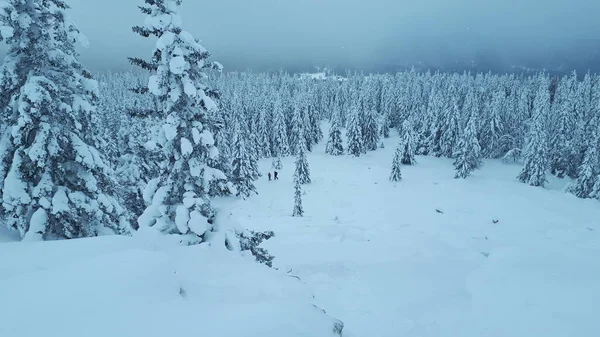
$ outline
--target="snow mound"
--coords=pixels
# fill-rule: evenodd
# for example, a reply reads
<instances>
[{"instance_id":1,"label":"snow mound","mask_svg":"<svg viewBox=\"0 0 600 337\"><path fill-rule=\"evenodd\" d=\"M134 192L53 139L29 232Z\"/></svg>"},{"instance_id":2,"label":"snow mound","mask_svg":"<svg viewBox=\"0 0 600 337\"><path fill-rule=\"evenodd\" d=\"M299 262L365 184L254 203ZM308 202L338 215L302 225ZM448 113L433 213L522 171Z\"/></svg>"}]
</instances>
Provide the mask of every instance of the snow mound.
<instances>
[{"instance_id":1,"label":"snow mound","mask_svg":"<svg viewBox=\"0 0 600 337\"><path fill-rule=\"evenodd\" d=\"M7 229L6 225L2 223L0 223L0 243L5 242L10 242L19 241L19 234L18 232Z\"/></svg>"},{"instance_id":2,"label":"snow mound","mask_svg":"<svg viewBox=\"0 0 600 337\"><path fill-rule=\"evenodd\" d=\"M256 263L249 257L244 258L227 250L214 247L195 246L191 247L159 246L140 239L114 236L77 240L28 243L2 243L0 249L0 315L7 324L0 324L0 336L87 336L91 337L122 336L182 336L200 333L207 336L274 336L340 336L343 324L309 303L312 295L301 281ZM56 324L67 319L69 324Z\"/></svg>"}]
</instances>

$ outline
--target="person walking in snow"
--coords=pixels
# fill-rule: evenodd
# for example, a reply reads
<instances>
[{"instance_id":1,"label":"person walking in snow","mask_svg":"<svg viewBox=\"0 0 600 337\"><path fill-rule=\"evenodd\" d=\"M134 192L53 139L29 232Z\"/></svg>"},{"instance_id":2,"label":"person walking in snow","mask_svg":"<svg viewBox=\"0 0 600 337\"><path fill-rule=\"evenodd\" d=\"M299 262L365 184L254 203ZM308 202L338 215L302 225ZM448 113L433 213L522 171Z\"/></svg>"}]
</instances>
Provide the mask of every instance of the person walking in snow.
<instances>
[{"instance_id":1,"label":"person walking in snow","mask_svg":"<svg viewBox=\"0 0 600 337\"><path fill-rule=\"evenodd\" d=\"M269 171L268 176L268 180L271 181L271 174Z\"/></svg>"},{"instance_id":2,"label":"person walking in snow","mask_svg":"<svg viewBox=\"0 0 600 337\"><path fill-rule=\"evenodd\" d=\"M278 180L278 172L276 171L274 171L274 180Z\"/></svg>"}]
</instances>

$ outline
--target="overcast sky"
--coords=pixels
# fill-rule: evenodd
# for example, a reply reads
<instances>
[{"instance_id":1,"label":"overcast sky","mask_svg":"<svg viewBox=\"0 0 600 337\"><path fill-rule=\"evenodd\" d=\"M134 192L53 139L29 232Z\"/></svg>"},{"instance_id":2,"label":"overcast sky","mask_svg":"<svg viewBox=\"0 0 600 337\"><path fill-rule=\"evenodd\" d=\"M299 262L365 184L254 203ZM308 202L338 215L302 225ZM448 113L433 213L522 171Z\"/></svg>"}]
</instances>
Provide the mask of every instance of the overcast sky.
<instances>
[{"instance_id":1,"label":"overcast sky","mask_svg":"<svg viewBox=\"0 0 600 337\"><path fill-rule=\"evenodd\" d=\"M295 70L327 65L339 68L361 68L371 71L392 70L401 64L422 62L428 66L449 66L456 62L476 64L484 68L496 65L559 66L565 68L596 67L595 62L600 60L600 0L183 0L184 28L203 41L204 46L229 70L242 70L246 69L267 70L282 68ZM90 68L96 70L125 67L127 56L149 56L154 42L152 38L145 39L132 33L131 26L143 22L143 16L136 8L143 0L67 0L72 8L69 15L90 41L90 48L82 51L82 61Z\"/></svg>"}]
</instances>

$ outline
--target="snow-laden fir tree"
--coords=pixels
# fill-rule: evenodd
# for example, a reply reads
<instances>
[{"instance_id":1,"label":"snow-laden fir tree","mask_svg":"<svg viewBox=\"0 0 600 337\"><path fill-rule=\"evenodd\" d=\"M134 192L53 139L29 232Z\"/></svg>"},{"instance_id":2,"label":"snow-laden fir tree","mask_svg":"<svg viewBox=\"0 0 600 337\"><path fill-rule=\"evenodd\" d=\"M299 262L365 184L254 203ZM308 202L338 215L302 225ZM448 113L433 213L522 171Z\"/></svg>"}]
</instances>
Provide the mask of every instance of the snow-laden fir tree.
<instances>
[{"instance_id":1,"label":"snow-laden fir tree","mask_svg":"<svg viewBox=\"0 0 600 337\"><path fill-rule=\"evenodd\" d=\"M524 152L524 166L518 177L521 182L526 183L532 186L544 186L546 182L546 172L548 168L548 156L547 135L545 126L547 117L550 107L549 81L545 75L542 75L538 89L534 100L533 113L528 139L527 145Z\"/></svg>"},{"instance_id":2,"label":"snow-laden fir tree","mask_svg":"<svg viewBox=\"0 0 600 337\"><path fill-rule=\"evenodd\" d=\"M304 213L302 201L302 191L301 182L300 178L299 173L300 172L297 166L295 171L293 181L294 179L294 205L293 214L291 214L295 217L303 217ZM298 165L298 162L295 164Z\"/></svg>"},{"instance_id":3,"label":"snow-laden fir tree","mask_svg":"<svg viewBox=\"0 0 600 337\"><path fill-rule=\"evenodd\" d=\"M295 175L301 184L306 184L311 183L310 172L309 165L306 153L305 143L301 141L298 145L298 151L295 164ZM300 129L299 137L304 137L304 130Z\"/></svg>"},{"instance_id":4,"label":"snow-laden fir tree","mask_svg":"<svg viewBox=\"0 0 600 337\"><path fill-rule=\"evenodd\" d=\"M363 142L362 129L360 123L359 113L357 108L354 105L349 112L349 117L347 123L346 133L347 143L347 153L354 156L359 157L363 152L364 146Z\"/></svg>"},{"instance_id":5,"label":"snow-laden fir tree","mask_svg":"<svg viewBox=\"0 0 600 337\"><path fill-rule=\"evenodd\" d=\"M270 119L266 107L260 109L257 134L258 142L258 148L260 156L264 158L268 158L272 156L270 137Z\"/></svg>"},{"instance_id":6,"label":"snow-laden fir tree","mask_svg":"<svg viewBox=\"0 0 600 337\"><path fill-rule=\"evenodd\" d=\"M257 179L257 165L252 156L248 147L246 133L242 131L239 125L240 121L236 125L234 133L232 170L231 175L231 180L237 191L236 196L248 197L252 194L257 194L254 184L254 180Z\"/></svg>"},{"instance_id":7,"label":"snow-laden fir tree","mask_svg":"<svg viewBox=\"0 0 600 337\"><path fill-rule=\"evenodd\" d=\"M477 137L476 131L477 115L471 115L464 131L461 136L459 143L457 152L453 155L456 157L454 164L456 172L455 178L465 178L469 176L471 172L481 166L481 149Z\"/></svg>"},{"instance_id":8,"label":"snow-laden fir tree","mask_svg":"<svg viewBox=\"0 0 600 337\"><path fill-rule=\"evenodd\" d=\"M580 198L589 198L595 196L594 189L598 178L598 174L600 174L598 146L600 145L600 133L598 130L597 118L593 118L590 124L596 125L592 128L594 131L587 143L587 148L585 152L583 161L579 168L578 176L574 183L567 188L568 192L569 192Z\"/></svg>"},{"instance_id":9,"label":"snow-laden fir tree","mask_svg":"<svg viewBox=\"0 0 600 337\"><path fill-rule=\"evenodd\" d=\"M276 170L281 170L283 167L282 160L281 162L281 157L274 157L272 160L272 162L271 167Z\"/></svg>"},{"instance_id":10,"label":"snow-laden fir tree","mask_svg":"<svg viewBox=\"0 0 600 337\"><path fill-rule=\"evenodd\" d=\"M273 154L276 157L284 157L289 156L290 152L287 131L282 100L279 96L274 103L273 112L273 123L271 140L272 144Z\"/></svg>"},{"instance_id":11,"label":"snow-laden fir tree","mask_svg":"<svg viewBox=\"0 0 600 337\"><path fill-rule=\"evenodd\" d=\"M390 134L390 123L391 123L390 119L390 115L387 109L384 113L381 118L381 122L380 133L383 138L389 138Z\"/></svg>"},{"instance_id":12,"label":"snow-laden fir tree","mask_svg":"<svg viewBox=\"0 0 600 337\"><path fill-rule=\"evenodd\" d=\"M161 157L162 153L158 151L151 151L137 140L142 138L137 135L127 135L123 137L126 139L126 150L122 150L122 154L119 159L118 166L115 172L117 180L120 185L119 191L122 202L129 214L128 218L133 219L137 219L143 212L151 200L144 200L144 191L148 183L158 175L160 171L160 165L165 165ZM132 226L137 230L137 222L133 221ZM136 129L128 129L135 134Z\"/></svg>"},{"instance_id":13,"label":"snow-laden fir tree","mask_svg":"<svg viewBox=\"0 0 600 337\"><path fill-rule=\"evenodd\" d=\"M444 113L445 115L443 119L443 131L440 141L440 155L451 158L457 150L459 145L461 119L459 106L458 105L458 97L451 97L451 100L450 104Z\"/></svg>"},{"instance_id":14,"label":"snow-laden fir tree","mask_svg":"<svg viewBox=\"0 0 600 337\"><path fill-rule=\"evenodd\" d=\"M380 132L377 119L377 115L374 109L370 109L365 112L363 130L362 129L363 142L365 149L369 151L373 151L377 150L380 138Z\"/></svg>"},{"instance_id":15,"label":"snow-laden fir tree","mask_svg":"<svg viewBox=\"0 0 600 337\"><path fill-rule=\"evenodd\" d=\"M124 211L114 196L116 189L112 171L104 162L98 150L92 146L96 132L93 118L96 108L98 85L89 72L78 62L75 46L86 41L79 31L66 17L67 4L61 0L10 0L2 3L0 10L0 39L8 44L8 49L0 73L0 98L6 125L2 154L1 201L0 212L4 223L10 228L17 229L24 240L85 237L108 233L128 234L132 229L123 216Z\"/></svg>"},{"instance_id":16,"label":"snow-laden fir tree","mask_svg":"<svg viewBox=\"0 0 600 337\"><path fill-rule=\"evenodd\" d=\"M502 159L503 162L516 162L522 158L527 130L526 120L529 119L530 109L528 89L522 88L514 93L516 102L514 112L517 116L513 131L514 137L511 145L509 149Z\"/></svg>"},{"instance_id":17,"label":"snow-laden fir tree","mask_svg":"<svg viewBox=\"0 0 600 337\"><path fill-rule=\"evenodd\" d=\"M134 27L134 31L145 37L152 35L158 37L153 53L152 62L140 63L147 66L151 73L148 84L148 90L158 99L160 111L156 111L163 119L158 136L155 142L168 160L159 177L149 184L145 192L147 198L152 200L150 205L138 219L140 227L153 227L165 233L181 235L180 242L187 244L199 243L208 239L209 233L217 229L213 223L217 211L211 206L210 196L212 191L217 190L225 195L235 192L235 188L226 178L223 172L208 165L218 158L219 154L211 128L213 128L209 113L216 111L217 105L213 99L217 97L217 92L207 87L205 69L221 69L220 64L207 62L209 54L190 33L183 30L181 25L180 10L181 0L145 0L146 5L139 8L147 15L144 26Z\"/></svg>"},{"instance_id":18,"label":"snow-laden fir tree","mask_svg":"<svg viewBox=\"0 0 600 337\"><path fill-rule=\"evenodd\" d=\"M309 145L312 150L312 144L318 144L322 140L324 136L321 127L319 119L319 112L314 104L309 103L306 116L308 129L306 130L310 133L307 136L307 140Z\"/></svg>"},{"instance_id":19,"label":"snow-laden fir tree","mask_svg":"<svg viewBox=\"0 0 600 337\"><path fill-rule=\"evenodd\" d=\"M291 154L297 155L300 147L300 143L304 143L304 147L306 150L310 143L307 142L306 135L307 124L306 113L307 106L305 104L304 95L299 95L295 100L293 111L292 120L292 128L290 137L291 147Z\"/></svg>"},{"instance_id":20,"label":"snow-laden fir tree","mask_svg":"<svg viewBox=\"0 0 600 337\"><path fill-rule=\"evenodd\" d=\"M493 93L490 100L486 106L487 111L481 131L482 135L482 144L486 144L482 150L482 155L487 158L496 158L505 154L505 150L500 141L504 131L504 125L501 117L506 106L506 95L503 88Z\"/></svg>"},{"instance_id":21,"label":"snow-laden fir tree","mask_svg":"<svg viewBox=\"0 0 600 337\"><path fill-rule=\"evenodd\" d=\"M413 128L412 124L409 120L405 120L402 125L402 138L400 141L401 151L402 151L400 160L402 164L407 165L415 165L416 163L415 155L416 149L416 137Z\"/></svg>"},{"instance_id":22,"label":"snow-laden fir tree","mask_svg":"<svg viewBox=\"0 0 600 337\"><path fill-rule=\"evenodd\" d=\"M401 180L402 178L401 171L401 167L402 163L401 162L403 154L403 146L402 141L399 141L393 159L391 173L389 179L393 182L397 182Z\"/></svg>"},{"instance_id":23,"label":"snow-laden fir tree","mask_svg":"<svg viewBox=\"0 0 600 337\"><path fill-rule=\"evenodd\" d=\"M343 154L343 145L341 127L341 114L339 108L335 107L332 116L331 121L331 125L329 131L329 137L326 146L326 153L335 156Z\"/></svg>"},{"instance_id":24,"label":"snow-laden fir tree","mask_svg":"<svg viewBox=\"0 0 600 337\"><path fill-rule=\"evenodd\" d=\"M577 152L573 142L573 138L576 132L577 124L576 106L577 98L575 89L577 80L575 72L571 77L561 80L556 91L553 107L553 123L552 127L553 131L549 141L550 156L549 165L550 172L561 178L567 175L571 175L577 169L573 167L577 161L573 154Z\"/></svg>"}]
</instances>

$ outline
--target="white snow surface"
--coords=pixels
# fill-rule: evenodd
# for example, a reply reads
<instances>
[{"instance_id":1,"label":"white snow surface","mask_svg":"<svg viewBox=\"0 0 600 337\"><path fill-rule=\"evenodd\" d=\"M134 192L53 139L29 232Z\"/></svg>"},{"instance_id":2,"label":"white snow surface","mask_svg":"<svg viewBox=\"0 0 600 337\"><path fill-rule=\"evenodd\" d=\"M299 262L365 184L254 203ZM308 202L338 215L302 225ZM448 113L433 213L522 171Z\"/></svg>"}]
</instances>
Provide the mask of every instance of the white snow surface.
<instances>
[{"instance_id":1,"label":"white snow surface","mask_svg":"<svg viewBox=\"0 0 600 337\"><path fill-rule=\"evenodd\" d=\"M345 323L344 336L371 337L423 336L500 337L529 337L600 336L600 284L600 208L597 200L582 200L562 191L569 181L549 177L548 189L530 187L515 180L521 166L486 160L482 168L466 179L455 179L451 160L419 156L417 166L402 166L402 181L394 184L388 181L397 136L385 140L386 147L357 158L346 156L336 157L324 155L324 143L308 154L312 183L303 186L304 218L291 218L293 207L293 158L282 158L284 166L276 182L265 179L272 160L260 161L263 178L256 182L259 195L245 200L229 198L214 200L222 210L219 221L230 221L252 230L275 230L276 236L262 245L275 255L274 271L216 245L175 248L154 236L152 228L145 228L133 238L109 237L53 242L0 243L0 318L0 336L186 336L199 330L206 336L329 336L335 317ZM14 233L0 231L0 241L14 241ZM312 303L327 311L326 315L312 307ZM56 324L68 316L70 324Z\"/></svg>"},{"instance_id":2,"label":"white snow surface","mask_svg":"<svg viewBox=\"0 0 600 337\"><path fill-rule=\"evenodd\" d=\"M64 241L5 243L0 244L0 312L3 322L0 326L0 336L23 337L35 336L58 337L84 336L93 337L120 336L136 336L155 337L196 335L200 330L202 335L214 337L251 336L261 337L302 336L330 337L336 320L312 305L312 294L302 282L254 262L251 256L243 257L225 250L206 245L186 247L172 246L148 232L132 238L112 236Z\"/></svg>"},{"instance_id":3,"label":"white snow surface","mask_svg":"<svg viewBox=\"0 0 600 337\"><path fill-rule=\"evenodd\" d=\"M316 304L346 324L346 330L363 337L431 336L492 337L529 337L600 336L600 235L600 205L597 200L581 200L563 191L568 181L549 177L548 189L530 187L514 179L522 167L490 160L466 179L454 179L453 160L418 156L416 166L402 166L402 182L388 182L397 136L385 140L385 148L357 158L347 156L335 157L324 154L324 142L308 154L312 183L303 186L304 218L292 218L294 190L293 185L294 158L284 158L278 181L268 181L266 176L271 167L271 159L259 163L263 177L256 184L259 195L245 200L227 201L222 205L242 227L257 230L273 230L277 235L263 245L275 256L274 266L298 276L315 292Z\"/></svg>"}]
</instances>

